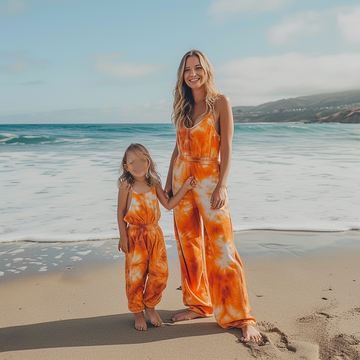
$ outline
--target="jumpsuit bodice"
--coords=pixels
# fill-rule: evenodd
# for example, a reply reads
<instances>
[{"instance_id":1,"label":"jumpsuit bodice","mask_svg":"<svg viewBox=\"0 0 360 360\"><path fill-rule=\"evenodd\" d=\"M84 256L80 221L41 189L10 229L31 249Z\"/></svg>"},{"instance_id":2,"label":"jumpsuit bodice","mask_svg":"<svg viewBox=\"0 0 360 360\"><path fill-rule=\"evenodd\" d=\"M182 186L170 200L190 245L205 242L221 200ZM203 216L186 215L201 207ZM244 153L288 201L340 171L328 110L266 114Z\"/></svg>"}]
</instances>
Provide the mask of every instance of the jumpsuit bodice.
<instances>
[{"instance_id":1,"label":"jumpsuit bodice","mask_svg":"<svg viewBox=\"0 0 360 360\"><path fill-rule=\"evenodd\" d=\"M219 159L220 143L220 135L216 132L212 113L210 113L198 123L189 129L183 124L177 132L177 145L180 155L203 158Z\"/></svg>"},{"instance_id":2,"label":"jumpsuit bodice","mask_svg":"<svg viewBox=\"0 0 360 360\"><path fill-rule=\"evenodd\" d=\"M156 190L153 186L148 192L144 193L138 193L132 190L132 197L130 207L127 213L124 218L124 221L131 225L145 226L148 225L157 225L161 215L158 199L156 194Z\"/></svg>"}]
</instances>

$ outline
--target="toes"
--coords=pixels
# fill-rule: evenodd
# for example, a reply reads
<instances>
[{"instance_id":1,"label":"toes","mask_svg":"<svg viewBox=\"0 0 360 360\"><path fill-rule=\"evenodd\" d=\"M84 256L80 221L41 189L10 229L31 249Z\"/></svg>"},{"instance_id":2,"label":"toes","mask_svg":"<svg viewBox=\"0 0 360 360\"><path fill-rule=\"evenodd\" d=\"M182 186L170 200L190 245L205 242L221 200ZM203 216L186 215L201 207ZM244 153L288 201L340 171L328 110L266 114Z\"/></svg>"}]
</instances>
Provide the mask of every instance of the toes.
<instances>
[{"instance_id":1,"label":"toes","mask_svg":"<svg viewBox=\"0 0 360 360\"><path fill-rule=\"evenodd\" d=\"M242 341L246 343L253 342L254 342L258 344L262 342L262 336L260 335L261 336L256 336L248 337L250 336L240 338L240 341Z\"/></svg>"},{"instance_id":2,"label":"toes","mask_svg":"<svg viewBox=\"0 0 360 360\"><path fill-rule=\"evenodd\" d=\"M141 331L146 331L147 329L147 327L141 326L135 326L136 330Z\"/></svg>"},{"instance_id":3,"label":"toes","mask_svg":"<svg viewBox=\"0 0 360 360\"><path fill-rule=\"evenodd\" d=\"M176 322L181 320L181 316L174 316L173 318L172 316L172 321Z\"/></svg>"},{"instance_id":4,"label":"toes","mask_svg":"<svg viewBox=\"0 0 360 360\"><path fill-rule=\"evenodd\" d=\"M155 321L151 321L152 324L157 327L161 326L162 322L163 321L157 320L153 320Z\"/></svg>"}]
</instances>

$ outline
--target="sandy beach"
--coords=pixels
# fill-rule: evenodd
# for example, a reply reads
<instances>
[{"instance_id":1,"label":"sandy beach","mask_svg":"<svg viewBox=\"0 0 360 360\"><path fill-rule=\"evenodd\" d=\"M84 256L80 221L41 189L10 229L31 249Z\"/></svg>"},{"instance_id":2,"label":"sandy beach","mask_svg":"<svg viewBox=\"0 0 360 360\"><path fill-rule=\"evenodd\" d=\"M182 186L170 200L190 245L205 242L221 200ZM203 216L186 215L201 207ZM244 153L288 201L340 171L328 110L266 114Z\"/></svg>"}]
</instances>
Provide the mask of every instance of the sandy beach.
<instances>
[{"instance_id":1,"label":"sandy beach","mask_svg":"<svg viewBox=\"0 0 360 360\"><path fill-rule=\"evenodd\" d=\"M170 278L162 300L157 308L165 323L158 329L149 324L147 332L135 331L133 316L127 309L124 280L124 255L117 252L115 240L73 243L6 243L0 245L0 281L1 287L0 300L2 312L0 320L0 359L229 359L360 359L360 231L331 233L257 231L243 231L235 234L235 241L244 265L250 302L264 340L260 346L253 344L247 345L240 342L241 332L238 328L225 330L219 327L213 318L199 319L174 324L169 320L173 314L183 309L181 290L177 290L180 284L180 275L175 244L168 246Z\"/></svg>"}]
</instances>

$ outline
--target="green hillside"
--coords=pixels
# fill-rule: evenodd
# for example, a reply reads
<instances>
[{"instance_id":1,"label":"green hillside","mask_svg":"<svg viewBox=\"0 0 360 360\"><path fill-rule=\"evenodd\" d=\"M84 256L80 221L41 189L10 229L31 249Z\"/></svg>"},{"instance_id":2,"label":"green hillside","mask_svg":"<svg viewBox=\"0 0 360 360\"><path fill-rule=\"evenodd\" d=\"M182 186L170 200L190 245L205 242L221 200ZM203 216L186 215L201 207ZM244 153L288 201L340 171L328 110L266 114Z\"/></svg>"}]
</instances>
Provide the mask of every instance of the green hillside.
<instances>
[{"instance_id":1,"label":"green hillside","mask_svg":"<svg viewBox=\"0 0 360 360\"><path fill-rule=\"evenodd\" d=\"M345 118L349 122L358 122L358 116L354 112L355 120L351 119L347 116L342 116L338 117L332 115L354 108L360 107L360 90L349 91L315 95L298 97L296 98L284 99L255 106L239 106L233 107L234 122L300 122L311 123L324 122L323 118L328 118L332 122L345 122Z\"/></svg>"}]
</instances>

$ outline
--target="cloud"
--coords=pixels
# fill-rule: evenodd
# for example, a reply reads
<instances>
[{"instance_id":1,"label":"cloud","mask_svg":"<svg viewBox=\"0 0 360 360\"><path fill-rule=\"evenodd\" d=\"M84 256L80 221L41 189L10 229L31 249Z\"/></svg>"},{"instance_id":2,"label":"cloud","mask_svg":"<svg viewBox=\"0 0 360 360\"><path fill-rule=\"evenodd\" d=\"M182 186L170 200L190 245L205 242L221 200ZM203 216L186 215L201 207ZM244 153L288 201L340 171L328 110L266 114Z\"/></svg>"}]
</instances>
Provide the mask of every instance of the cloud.
<instances>
[{"instance_id":1,"label":"cloud","mask_svg":"<svg viewBox=\"0 0 360 360\"><path fill-rule=\"evenodd\" d=\"M4 52L0 53L0 72L11 74L16 74L25 72L29 69L44 68L48 63L48 61L41 60L37 61L30 60L26 58L26 52L20 51L15 52Z\"/></svg>"},{"instance_id":2,"label":"cloud","mask_svg":"<svg viewBox=\"0 0 360 360\"><path fill-rule=\"evenodd\" d=\"M346 6L340 6L321 11L309 11L290 16L285 17L281 23L269 29L267 35L270 43L276 45L293 42L302 37L308 36L313 36L320 33L324 33L327 36L337 30L336 23L346 37L360 38L360 7Z\"/></svg>"},{"instance_id":3,"label":"cloud","mask_svg":"<svg viewBox=\"0 0 360 360\"><path fill-rule=\"evenodd\" d=\"M342 13L338 14L337 23L338 27L348 43L356 43L360 44L360 7L357 7L351 11L347 13Z\"/></svg>"},{"instance_id":4,"label":"cloud","mask_svg":"<svg viewBox=\"0 0 360 360\"><path fill-rule=\"evenodd\" d=\"M0 5L0 13L4 15L17 15L23 13L27 10L27 5L25 1L19 0L9 0Z\"/></svg>"},{"instance_id":5,"label":"cloud","mask_svg":"<svg viewBox=\"0 0 360 360\"><path fill-rule=\"evenodd\" d=\"M4 83L0 83L0 85L11 86L33 86L44 85L48 83L42 80L33 80L35 81L17 82L12 82Z\"/></svg>"},{"instance_id":6,"label":"cloud","mask_svg":"<svg viewBox=\"0 0 360 360\"><path fill-rule=\"evenodd\" d=\"M152 74L157 72L161 70L162 66L158 64L138 64L121 60L123 58L123 54L119 53L114 53L112 54L106 54L96 55L97 61L95 66L95 70L111 77L120 78L139 77Z\"/></svg>"},{"instance_id":7,"label":"cloud","mask_svg":"<svg viewBox=\"0 0 360 360\"><path fill-rule=\"evenodd\" d=\"M293 41L296 36L312 35L319 32L327 25L326 18L328 18L328 14L311 11L311 12L302 13L297 15L285 18L282 23L271 28L268 32L268 36L270 43L275 44L279 44L288 42Z\"/></svg>"},{"instance_id":8,"label":"cloud","mask_svg":"<svg viewBox=\"0 0 360 360\"><path fill-rule=\"evenodd\" d=\"M226 13L234 13L250 11L257 12L262 12L273 11L285 6L291 1L287 0L217 0L212 2L209 9L209 13L213 14Z\"/></svg>"},{"instance_id":9,"label":"cloud","mask_svg":"<svg viewBox=\"0 0 360 360\"><path fill-rule=\"evenodd\" d=\"M26 52L22 51L16 51L14 52L0 52L0 59L6 59L8 58L13 59L17 59L25 56L26 54Z\"/></svg>"},{"instance_id":10,"label":"cloud","mask_svg":"<svg viewBox=\"0 0 360 360\"><path fill-rule=\"evenodd\" d=\"M279 56L261 57L251 57L232 61L215 70L221 90L232 99L233 105L257 105L266 102L295 96L308 95L327 92L356 89L360 88L360 53L344 53L336 55L314 56L295 53L290 53Z\"/></svg>"},{"instance_id":11,"label":"cloud","mask_svg":"<svg viewBox=\"0 0 360 360\"><path fill-rule=\"evenodd\" d=\"M16 16L25 13L30 8L36 4L44 5L47 6L51 6L63 3L70 3L74 0L0 0L2 2L0 5L0 15L7 16Z\"/></svg>"},{"instance_id":12,"label":"cloud","mask_svg":"<svg viewBox=\"0 0 360 360\"><path fill-rule=\"evenodd\" d=\"M172 110L172 106L171 102L164 100L159 100L154 102L136 105L126 105L119 107L104 106L100 108L76 109L62 110L56 111L9 115L0 115L0 124L33 123L106 123L169 123L169 115Z\"/></svg>"},{"instance_id":13,"label":"cloud","mask_svg":"<svg viewBox=\"0 0 360 360\"><path fill-rule=\"evenodd\" d=\"M26 60L21 60L13 62L11 64L4 66L0 67L0 72L11 73L15 74L16 73L20 73L25 71L25 70L29 68L30 64L30 62Z\"/></svg>"}]
</instances>

